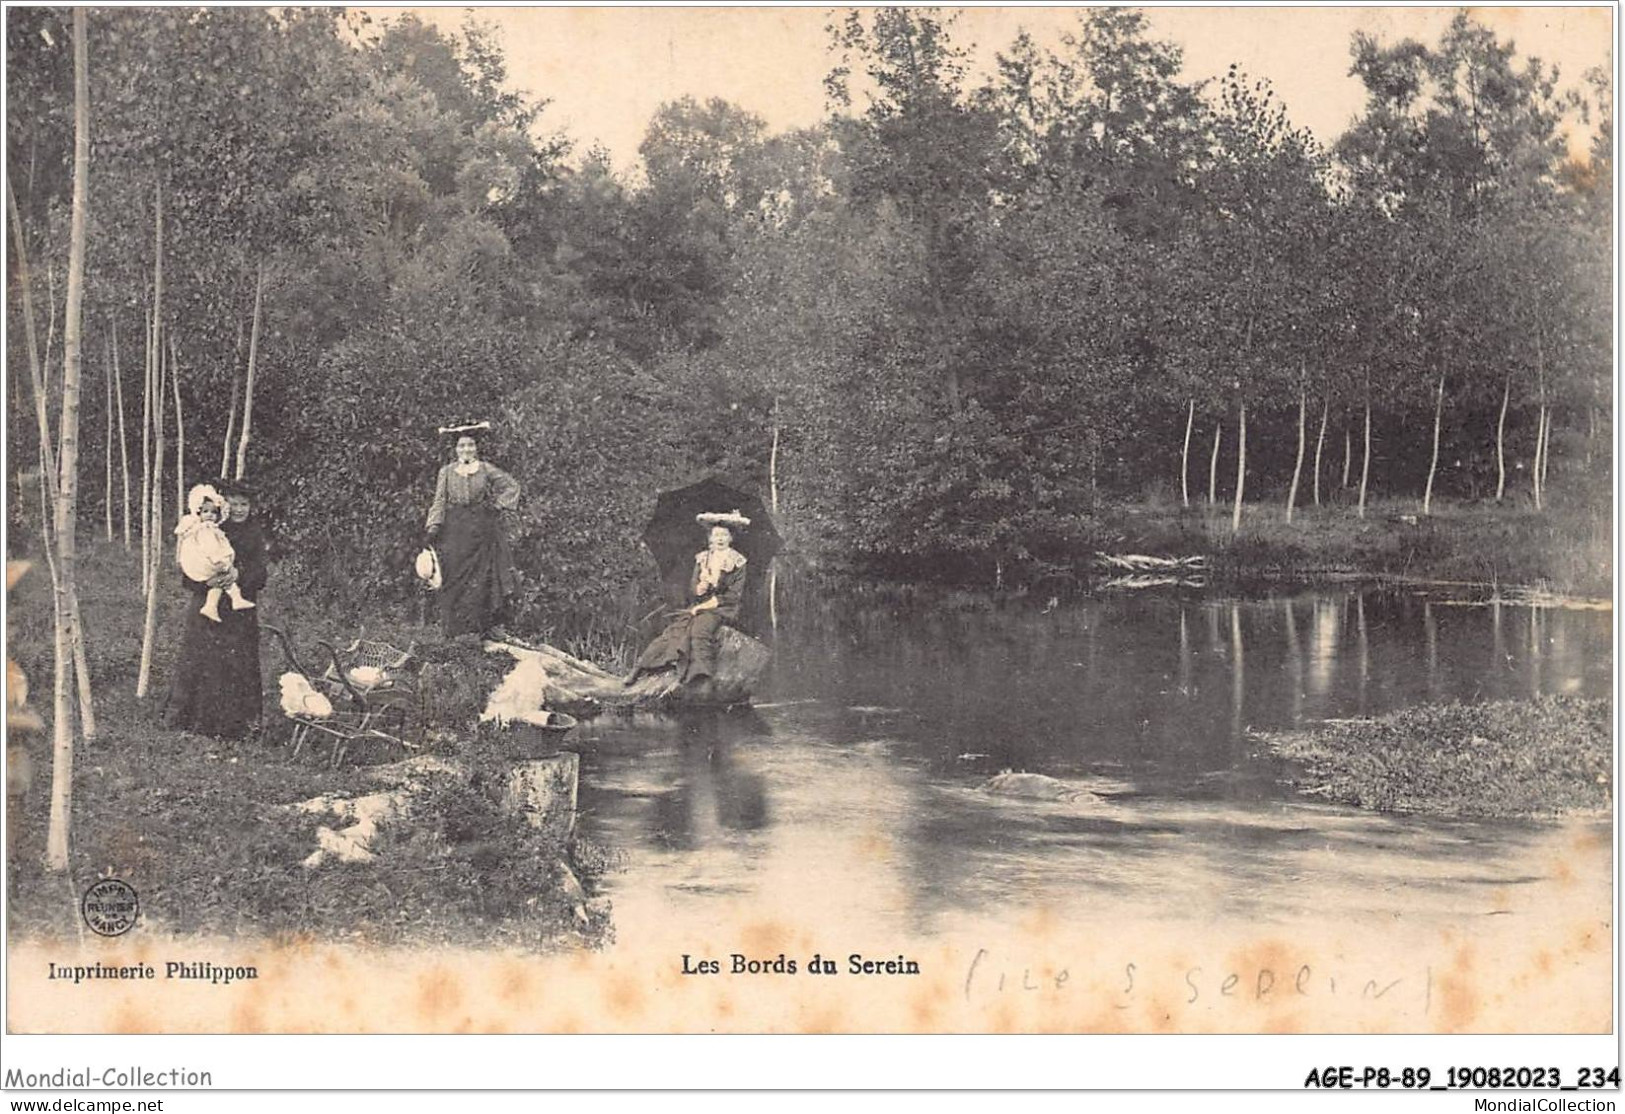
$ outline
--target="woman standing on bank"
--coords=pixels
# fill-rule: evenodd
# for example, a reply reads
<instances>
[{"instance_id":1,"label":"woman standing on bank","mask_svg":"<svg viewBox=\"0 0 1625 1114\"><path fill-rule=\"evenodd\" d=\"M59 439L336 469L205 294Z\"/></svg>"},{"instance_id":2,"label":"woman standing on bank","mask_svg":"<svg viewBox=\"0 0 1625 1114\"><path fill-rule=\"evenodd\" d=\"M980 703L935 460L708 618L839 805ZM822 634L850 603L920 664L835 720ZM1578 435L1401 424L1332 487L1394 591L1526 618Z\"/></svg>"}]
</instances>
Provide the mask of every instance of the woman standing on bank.
<instances>
[{"instance_id":1,"label":"woman standing on bank","mask_svg":"<svg viewBox=\"0 0 1625 1114\"><path fill-rule=\"evenodd\" d=\"M455 436L455 460L440 469L426 524L428 541L438 552L442 578L439 595L443 633L448 639L468 632L504 640L509 637L502 625L507 619L508 601L516 586L508 542L500 513L517 508L521 487L509 474L480 459L474 432L490 429L489 422L441 429L440 433Z\"/></svg>"}]
</instances>

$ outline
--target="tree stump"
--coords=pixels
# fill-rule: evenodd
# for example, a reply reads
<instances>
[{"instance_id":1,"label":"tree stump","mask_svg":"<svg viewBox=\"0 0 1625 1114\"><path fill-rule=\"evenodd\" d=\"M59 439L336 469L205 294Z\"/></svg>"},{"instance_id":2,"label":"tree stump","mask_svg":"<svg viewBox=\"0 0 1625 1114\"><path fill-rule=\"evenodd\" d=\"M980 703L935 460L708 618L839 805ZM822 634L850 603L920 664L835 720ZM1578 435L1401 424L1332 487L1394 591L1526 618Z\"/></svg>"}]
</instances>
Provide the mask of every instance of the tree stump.
<instances>
[{"instance_id":1,"label":"tree stump","mask_svg":"<svg viewBox=\"0 0 1625 1114\"><path fill-rule=\"evenodd\" d=\"M579 754L564 752L553 756L521 763L511 769L502 796L502 808L521 814L532 827L546 830L558 840L561 846L568 847L574 835L579 774Z\"/></svg>"}]
</instances>

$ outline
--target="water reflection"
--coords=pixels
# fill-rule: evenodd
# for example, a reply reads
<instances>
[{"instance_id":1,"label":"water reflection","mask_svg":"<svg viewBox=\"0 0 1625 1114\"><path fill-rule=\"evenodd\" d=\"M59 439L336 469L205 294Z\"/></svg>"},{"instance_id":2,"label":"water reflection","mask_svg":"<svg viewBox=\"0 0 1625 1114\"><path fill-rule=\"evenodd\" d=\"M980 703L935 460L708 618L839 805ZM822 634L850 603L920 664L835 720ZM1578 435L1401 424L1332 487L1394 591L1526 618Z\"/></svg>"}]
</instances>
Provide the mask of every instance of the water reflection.
<instances>
[{"instance_id":1,"label":"water reflection","mask_svg":"<svg viewBox=\"0 0 1625 1114\"><path fill-rule=\"evenodd\" d=\"M769 821L766 781L735 754L735 740L741 737L767 737L767 725L754 716L702 714L682 719L677 733L676 760L670 771L671 790L658 796L651 817L653 838L665 846L691 850L717 842L721 833L754 831L765 827Z\"/></svg>"},{"instance_id":2,"label":"water reflection","mask_svg":"<svg viewBox=\"0 0 1625 1114\"><path fill-rule=\"evenodd\" d=\"M1168 915L1260 918L1437 916L1496 911L1508 888L1549 873L1551 828L1379 816L1307 802L1289 791L1251 733L1324 719L1377 714L1426 701L1475 701L1559 692L1605 695L1611 686L1610 614L1549 611L1350 588L1250 599L1144 594L1085 599L1041 610L1041 602L950 597L929 604L892 600L782 616L774 677L756 712L673 720L600 721L582 726L584 830L631 855L627 873L611 879L618 905L655 917L704 917L721 894L856 923L920 933L1038 902L1078 919ZM1044 773L1092 795L1073 800L1006 799L980 787L1004 768Z\"/></svg>"}]
</instances>

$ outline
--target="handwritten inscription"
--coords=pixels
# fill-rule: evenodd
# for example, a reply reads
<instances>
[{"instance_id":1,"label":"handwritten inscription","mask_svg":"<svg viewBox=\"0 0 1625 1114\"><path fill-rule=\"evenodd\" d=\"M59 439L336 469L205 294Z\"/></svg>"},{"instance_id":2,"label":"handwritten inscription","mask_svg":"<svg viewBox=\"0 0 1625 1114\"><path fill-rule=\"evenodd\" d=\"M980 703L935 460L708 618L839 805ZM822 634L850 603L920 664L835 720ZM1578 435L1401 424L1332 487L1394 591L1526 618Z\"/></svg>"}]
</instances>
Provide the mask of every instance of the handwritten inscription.
<instances>
[{"instance_id":1,"label":"handwritten inscription","mask_svg":"<svg viewBox=\"0 0 1625 1114\"><path fill-rule=\"evenodd\" d=\"M1241 969L1201 966L1143 966L1133 960L1103 967L1095 962L1074 967L1049 963L1013 962L980 947L969 963L962 986L966 1001L1002 994L1060 994L1077 984L1076 974L1108 974L1115 1008L1128 1009L1134 1002L1155 992L1161 1002L1173 995L1188 1008L1212 1008L1230 1001L1272 1002L1282 999L1340 998L1394 1003L1426 1015L1432 1007L1433 976L1431 966L1413 970L1338 970L1305 962L1292 966L1260 966Z\"/></svg>"}]
</instances>

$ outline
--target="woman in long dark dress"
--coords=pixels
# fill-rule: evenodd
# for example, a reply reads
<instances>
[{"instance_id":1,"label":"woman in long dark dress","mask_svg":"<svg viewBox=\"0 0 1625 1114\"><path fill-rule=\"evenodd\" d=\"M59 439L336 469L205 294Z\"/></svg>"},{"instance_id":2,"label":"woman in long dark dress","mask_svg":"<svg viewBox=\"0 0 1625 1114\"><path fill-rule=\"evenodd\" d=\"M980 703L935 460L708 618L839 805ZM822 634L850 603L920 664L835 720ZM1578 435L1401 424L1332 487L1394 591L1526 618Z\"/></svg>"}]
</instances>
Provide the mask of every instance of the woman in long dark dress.
<instances>
[{"instance_id":1,"label":"woman in long dark dress","mask_svg":"<svg viewBox=\"0 0 1625 1114\"><path fill-rule=\"evenodd\" d=\"M239 739L249 734L261 720L263 692L260 666L258 609L221 609L218 623L198 613L210 583L193 580L182 573L181 580L192 599L186 610L186 623L166 706L166 719L172 727L202 735ZM244 597L256 603L268 579L266 535L259 520L254 518L250 494L245 486L222 484L230 512L221 526L235 552L236 582Z\"/></svg>"},{"instance_id":2,"label":"woman in long dark dress","mask_svg":"<svg viewBox=\"0 0 1625 1114\"><path fill-rule=\"evenodd\" d=\"M442 577L439 596L443 632L447 638L468 633L508 638L502 624L508 619L509 598L516 588L509 545L500 512L517 508L521 487L509 474L478 458L478 444L474 437L463 432L456 441L456 460L440 469L435 494L427 518L427 538L438 552Z\"/></svg>"},{"instance_id":3,"label":"woman in long dark dress","mask_svg":"<svg viewBox=\"0 0 1625 1114\"><path fill-rule=\"evenodd\" d=\"M623 684L630 687L643 674L675 666L679 682L702 694L717 672L722 628L737 621L743 596L747 562L745 556L733 548L733 533L722 521L731 521L735 526L748 525L749 519L723 514L703 514L698 519L709 526L707 548L697 553L689 587L694 602L676 615L666 629L656 636L639 656Z\"/></svg>"}]
</instances>

